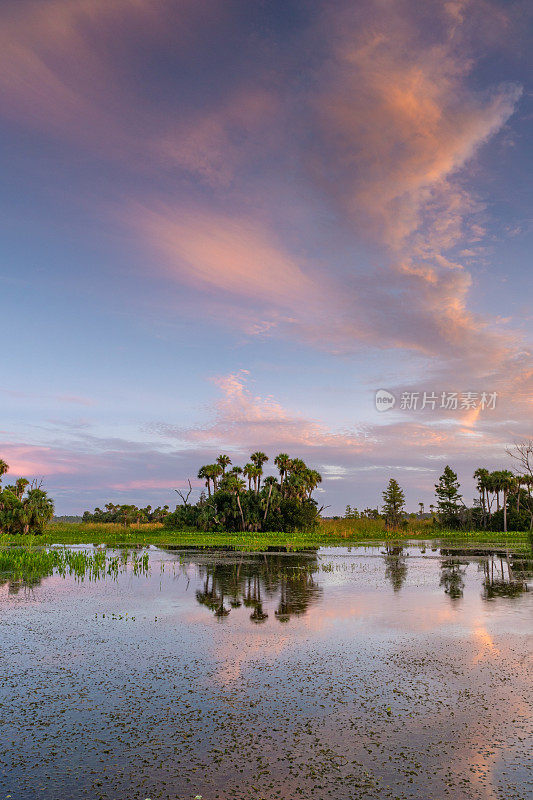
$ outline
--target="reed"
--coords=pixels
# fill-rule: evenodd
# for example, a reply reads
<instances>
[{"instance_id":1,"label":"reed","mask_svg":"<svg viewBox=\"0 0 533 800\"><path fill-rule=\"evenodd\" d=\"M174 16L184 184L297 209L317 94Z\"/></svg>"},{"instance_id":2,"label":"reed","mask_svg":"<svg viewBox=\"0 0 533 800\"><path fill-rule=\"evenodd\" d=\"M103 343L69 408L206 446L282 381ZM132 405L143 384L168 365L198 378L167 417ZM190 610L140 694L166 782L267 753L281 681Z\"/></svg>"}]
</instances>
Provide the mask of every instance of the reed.
<instances>
[{"instance_id":1,"label":"reed","mask_svg":"<svg viewBox=\"0 0 533 800\"><path fill-rule=\"evenodd\" d=\"M106 576L116 577L130 567L134 574L143 574L149 571L149 557L147 552L125 551L118 555L109 555L104 547L91 551L73 550L66 547L58 548L39 548L31 547L12 547L0 549L0 577L9 580L33 582L54 573L64 576L69 575L74 576L79 580L96 580Z\"/></svg>"}]
</instances>

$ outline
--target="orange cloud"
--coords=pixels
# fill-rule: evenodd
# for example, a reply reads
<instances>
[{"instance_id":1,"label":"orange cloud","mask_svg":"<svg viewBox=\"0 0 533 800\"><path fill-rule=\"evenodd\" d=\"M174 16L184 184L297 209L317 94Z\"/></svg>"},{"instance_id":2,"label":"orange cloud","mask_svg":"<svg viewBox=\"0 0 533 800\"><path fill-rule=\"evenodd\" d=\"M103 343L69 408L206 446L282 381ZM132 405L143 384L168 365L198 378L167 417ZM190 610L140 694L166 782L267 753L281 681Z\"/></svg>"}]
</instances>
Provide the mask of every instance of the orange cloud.
<instances>
[{"instance_id":1,"label":"orange cloud","mask_svg":"<svg viewBox=\"0 0 533 800\"><path fill-rule=\"evenodd\" d=\"M480 205L459 180L460 173L488 139L499 131L513 112L520 95L519 86L495 87L490 94L474 93L466 81L475 61L465 19L480 10L475 2L431 4L442 32L436 37L425 32L417 3L387 5L362 3L356 9L350 4L343 14L324 15L334 44L330 65L322 79L321 90L313 105L322 136L320 145L313 153L313 171L361 231L385 243L391 255L391 268L404 292L401 302L430 336L420 337L436 352L462 354L490 354L492 359L509 358L512 338L494 329L493 321L474 316L466 307L472 279L461 263L447 253L452 248L477 242L484 233L479 224ZM411 342L398 330L399 346L418 346L410 329ZM399 303L396 312L401 319L403 311Z\"/></svg>"},{"instance_id":2,"label":"orange cloud","mask_svg":"<svg viewBox=\"0 0 533 800\"><path fill-rule=\"evenodd\" d=\"M209 213L202 210L168 209L157 211L137 207L132 216L136 225L163 255L163 268L194 286L210 290L215 289L285 309L294 309L297 304L317 303L319 294L313 279L306 274L297 260L284 250L269 231L253 221L235 216Z\"/></svg>"},{"instance_id":3,"label":"orange cloud","mask_svg":"<svg viewBox=\"0 0 533 800\"><path fill-rule=\"evenodd\" d=\"M502 452L508 439L507 431L498 427L493 429L485 422L481 437L470 438L473 419L468 425L464 413L442 424L427 416L419 420L399 420L347 430L333 430L321 421L309 419L286 408L275 397L254 395L250 388L248 370L241 371L212 379L220 390L220 396L212 406L212 418L200 426L185 429L166 424L157 424L153 427L162 437L201 444L208 448L229 448L242 451L258 446L300 452L324 466L324 478L334 480L349 480L362 469L369 471L373 469L413 471L428 473L425 479L434 484L435 459L443 466L452 456L457 457L466 449L478 458L484 458L494 452ZM391 462L390 453L396 454Z\"/></svg>"},{"instance_id":4,"label":"orange cloud","mask_svg":"<svg viewBox=\"0 0 533 800\"><path fill-rule=\"evenodd\" d=\"M393 250L402 252L410 236L420 229L424 215L434 210L433 224L426 226L417 247L437 245L436 253L453 245L461 232L465 214L473 210L473 200L461 187L450 182L484 142L500 129L513 111L521 90L517 87L497 87L489 97L480 96L467 89L466 78L473 65L472 54L465 50L457 13L440 15L436 3L434 7L444 31L437 41L424 35L415 4L389 7L386 12L363 3L359 14L352 12L336 18L334 58L316 103L316 111L326 142L332 137L337 153L327 150L326 155L339 169L334 173L337 187L343 194L348 209L356 220L363 216L375 226Z\"/></svg>"},{"instance_id":5,"label":"orange cloud","mask_svg":"<svg viewBox=\"0 0 533 800\"><path fill-rule=\"evenodd\" d=\"M490 91L476 92L468 83L477 54L498 39L488 25L504 30L505 14L491 7L489 15L478 0L427 3L431 14L421 14L419 2L322 4L314 29L294 43L296 51L306 52L308 34L320 33L321 46L309 81L294 80L292 53L273 65L270 57L242 61L244 78L224 74L219 91L180 105L180 82L175 83L176 106L147 101L146 93L128 83L138 40L159 51L176 49L184 60L214 20L226 20L230 31L238 22L230 5L214 0L167 3L162 0L20 0L3 5L0 15L0 89L4 116L107 155L153 182L150 197L166 188L162 166L180 171L180 180L200 179L209 200L151 201L141 197L137 205L121 197L136 233L156 252L159 271L202 293L201 313L238 325L249 335L288 335L332 352L349 352L365 346L413 350L448 363L448 374L494 375L492 389L517 384L513 402L531 412L531 376L521 379L529 356L520 353L521 337L508 332L503 321L473 314L467 305L475 282L468 269L485 234L482 205L467 187L468 168L485 143L501 130L517 105L520 91L516 86L494 86ZM317 198L330 218L332 199L349 222L351 242L356 249L362 237L388 252L372 264L357 259L352 270L337 265L334 245L317 254L308 246ZM294 182L299 197L292 249L275 233ZM321 195L308 198L310 173Z\"/></svg>"}]
</instances>

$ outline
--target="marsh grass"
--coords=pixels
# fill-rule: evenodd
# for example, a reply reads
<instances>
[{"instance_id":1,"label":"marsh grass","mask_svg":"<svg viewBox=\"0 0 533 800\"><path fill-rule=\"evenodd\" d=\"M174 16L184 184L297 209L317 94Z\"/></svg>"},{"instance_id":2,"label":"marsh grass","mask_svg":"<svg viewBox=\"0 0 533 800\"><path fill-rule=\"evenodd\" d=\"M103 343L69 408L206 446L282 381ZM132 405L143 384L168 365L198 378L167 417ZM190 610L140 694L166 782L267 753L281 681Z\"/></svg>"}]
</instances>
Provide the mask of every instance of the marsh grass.
<instances>
[{"instance_id":1,"label":"marsh grass","mask_svg":"<svg viewBox=\"0 0 533 800\"><path fill-rule=\"evenodd\" d=\"M147 552L138 553L125 551L117 555L109 555L105 549L98 549L91 552L72 550L66 547L58 548L44 548L31 546L17 547L0 548L0 579L19 581L34 582L53 573L63 576L72 575L79 580L96 580L106 576L116 577L130 566L134 574L147 573L149 568L149 557Z\"/></svg>"},{"instance_id":2,"label":"marsh grass","mask_svg":"<svg viewBox=\"0 0 533 800\"><path fill-rule=\"evenodd\" d=\"M204 532L193 530L167 530L160 522L127 526L109 523L53 523L48 526L44 534L38 537L8 536L0 537L0 545L44 546L52 544L61 545L81 544L104 545L116 548L141 548L151 545L165 547L226 547L248 551L266 550L270 548L283 548L295 550L328 546L345 546L384 541L435 540L445 543L451 542L461 545L489 544L524 549L529 547L528 533L517 532L465 531L442 530L434 525L431 519L409 519L407 527L396 530L387 530L382 520L364 519L353 520L341 518L337 520L329 519L321 520L318 530L289 533L279 532Z\"/></svg>"}]
</instances>

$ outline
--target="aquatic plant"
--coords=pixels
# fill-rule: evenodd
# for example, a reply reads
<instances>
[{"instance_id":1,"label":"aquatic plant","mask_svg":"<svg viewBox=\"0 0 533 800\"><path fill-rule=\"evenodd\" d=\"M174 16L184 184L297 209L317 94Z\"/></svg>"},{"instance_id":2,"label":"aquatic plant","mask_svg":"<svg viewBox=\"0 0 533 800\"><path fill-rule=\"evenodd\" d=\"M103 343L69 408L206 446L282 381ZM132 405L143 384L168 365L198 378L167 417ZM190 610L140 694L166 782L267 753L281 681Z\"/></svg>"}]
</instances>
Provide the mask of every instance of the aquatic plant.
<instances>
[{"instance_id":1,"label":"aquatic plant","mask_svg":"<svg viewBox=\"0 0 533 800\"><path fill-rule=\"evenodd\" d=\"M130 566L134 574L143 574L149 571L149 558L147 552L138 553L134 550L130 555L127 551L118 555L109 555L104 547L92 551L74 550L65 547L55 548L12 547L0 549L0 577L18 581L34 582L55 572L62 576L73 575L80 580L86 579L94 580L107 576L116 577Z\"/></svg>"}]
</instances>

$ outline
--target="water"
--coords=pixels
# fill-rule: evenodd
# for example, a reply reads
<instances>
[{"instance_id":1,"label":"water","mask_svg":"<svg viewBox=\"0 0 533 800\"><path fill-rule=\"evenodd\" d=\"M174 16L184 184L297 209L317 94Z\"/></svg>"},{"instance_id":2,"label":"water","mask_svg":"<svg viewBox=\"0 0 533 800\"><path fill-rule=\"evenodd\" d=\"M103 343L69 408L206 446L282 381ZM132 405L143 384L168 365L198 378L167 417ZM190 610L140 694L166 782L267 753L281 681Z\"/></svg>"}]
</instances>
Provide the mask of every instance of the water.
<instances>
[{"instance_id":1,"label":"water","mask_svg":"<svg viewBox=\"0 0 533 800\"><path fill-rule=\"evenodd\" d=\"M386 549L382 546L289 554L237 554L229 552L150 550L150 574L133 574L133 569L95 581L50 575L30 587L18 582L1 585L0 800L111 798L118 800L218 798L234 800L390 798L516 800L533 796L532 646L533 588L531 565L502 557L461 555L419 546Z\"/></svg>"}]
</instances>

